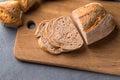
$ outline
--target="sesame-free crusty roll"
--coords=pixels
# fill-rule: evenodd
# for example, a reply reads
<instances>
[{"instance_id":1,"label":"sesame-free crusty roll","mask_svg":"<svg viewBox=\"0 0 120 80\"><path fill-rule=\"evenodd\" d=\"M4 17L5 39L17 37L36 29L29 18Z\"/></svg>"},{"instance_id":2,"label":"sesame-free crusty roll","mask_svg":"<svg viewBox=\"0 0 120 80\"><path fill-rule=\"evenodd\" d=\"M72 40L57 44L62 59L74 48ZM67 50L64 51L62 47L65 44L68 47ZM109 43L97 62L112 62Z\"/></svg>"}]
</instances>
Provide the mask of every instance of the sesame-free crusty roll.
<instances>
[{"instance_id":1,"label":"sesame-free crusty roll","mask_svg":"<svg viewBox=\"0 0 120 80\"><path fill-rule=\"evenodd\" d=\"M115 23L113 19L113 16L105 10L103 6L99 3L93 2L95 3L91 3L77 9L72 12L72 16L80 31L87 45L89 45L101 39L102 39L108 35L113 31L115 27Z\"/></svg>"}]
</instances>

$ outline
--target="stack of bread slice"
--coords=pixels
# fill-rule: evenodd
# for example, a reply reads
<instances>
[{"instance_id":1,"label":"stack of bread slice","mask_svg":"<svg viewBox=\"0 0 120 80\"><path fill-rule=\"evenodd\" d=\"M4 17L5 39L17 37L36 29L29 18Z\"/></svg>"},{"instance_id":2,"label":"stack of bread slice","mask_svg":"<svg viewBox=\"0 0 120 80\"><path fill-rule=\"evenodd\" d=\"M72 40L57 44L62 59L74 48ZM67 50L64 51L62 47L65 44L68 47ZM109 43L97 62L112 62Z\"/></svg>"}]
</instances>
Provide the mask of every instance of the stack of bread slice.
<instances>
[{"instance_id":1,"label":"stack of bread slice","mask_svg":"<svg viewBox=\"0 0 120 80\"><path fill-rule=\"evenodd\" d=\"M103 6L99 3L90 3L73 11L72 14L72 18L68 16L63 16L56 19L52 19L48 21L44 21L40 23L40 24L37 28L35 35L38 39L39 46L46 51L47 51L53 54L59 54L63 52L66 52L74 50L81 48L85 40L86 45L90 45L90 44L94 43L99 40L102 39L108 35L113 31L115 27L115 23L112 15L105 10Z\"/></svg>"},{"instance_id":2,"label":"stack of bread slice","mask_svg":"<svg viewBox=\"0 0 120 80\"><path fill-rule=\"evenodd\" d=\"M45 21L41 22L37 28L36 33L35 31L35 35L38 39L39 37L38 42L40 47L46 51L47 51L54 54L58 54L62 52L66 52L74 50L80 48L83 44L83 42L82 37L81 37L79 32L75 26L73 22L69 16L62 16L56 19L53 19L49 21Z\"/></svg>"}]
</instances>

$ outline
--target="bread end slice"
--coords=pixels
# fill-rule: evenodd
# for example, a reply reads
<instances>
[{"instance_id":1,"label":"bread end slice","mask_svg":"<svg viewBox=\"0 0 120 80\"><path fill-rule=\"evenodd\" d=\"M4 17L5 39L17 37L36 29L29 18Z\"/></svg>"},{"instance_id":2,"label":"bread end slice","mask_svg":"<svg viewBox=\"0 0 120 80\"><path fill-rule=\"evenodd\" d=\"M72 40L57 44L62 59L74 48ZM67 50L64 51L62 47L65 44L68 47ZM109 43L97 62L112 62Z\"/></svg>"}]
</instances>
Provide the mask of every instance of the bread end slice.
<instances>
[{"instance_id":1,"label":"bread end slice","mask_svg":"<svg viewBox=\"0 0 120 80\"><path fill-rule=\"evenodd\" d=\"M89 45L103 38L111 33L115 27L115 23L113 19L113 16L111 14L107 13L103 6L99 3L91 3L89 4L88 4L82 7L77 9L72 12L72 16L79 29L79 30L81 33L87 45Z\"/></svg>"},{"instance_id":2,"label":"bread end slice","mask_svg":"<svg viewBox=\"0 0 120 80\"><path fill-rule=\"evenodd\" d=\"M102 39L110 34L114 29L116 25L112 15L111 14L107 14L103 19L104 20L100 21L101 22L97 25L96 26L95 28L87 32L83 31L82 32L83 35L86 43L88 44L86 45L89 45L97 41Z\"/></svg>"}]
</instances>

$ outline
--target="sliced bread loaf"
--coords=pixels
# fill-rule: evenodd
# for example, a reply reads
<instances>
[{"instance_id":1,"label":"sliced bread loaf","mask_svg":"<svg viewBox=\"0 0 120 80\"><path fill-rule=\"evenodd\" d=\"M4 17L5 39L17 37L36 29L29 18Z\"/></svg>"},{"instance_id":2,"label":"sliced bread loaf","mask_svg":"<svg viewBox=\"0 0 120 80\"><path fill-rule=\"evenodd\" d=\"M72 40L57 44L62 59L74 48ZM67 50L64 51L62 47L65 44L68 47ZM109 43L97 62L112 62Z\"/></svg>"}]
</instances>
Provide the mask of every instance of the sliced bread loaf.
<instances>
[{"instance_id":1,"label":"sliced bread loaf","mask_svg":"<svg viewBox=\"0 0 120 80\"><path fill-rule=\"evenodd\" d=\"M19 3L18 1L8 1L4 2L1 2L0 5L0 20L6 25L4 26L13 27L17 27L21 25L22 23L21 18L22 14Z\"/></svg>"},{"instance_id":2,"label":"sliced bread loaf","mask_svg":"<svg viewBox=\"0 0 120 80\"><path fill-rule=\"evenodd\" d=\"M78 49L79 48L83 45L83 41L78 31L73 23L73 22L70 17L66 16L63 16L56 19L53 19L49 21L42 21L39 25L36 30L35 35L38 39L38 43L41 48L46 51L52 54L59 54L63 52L66 52Z\"/></svg>"},{"instance_id":3,"label":"sliced bread loaf","mask_svg":"<svg viewBox=\"0 0 120 80\"><path fill-rule=\"evenodd\" d=\"M85 41L87 45L89 45L103 38L112 32L115 26L115 25L112 15L111 15L108 13L106 11L103 6L99 3L92 3L88 4L82 7L77 9L72 12L72 16L74 20L78 26L79 29L81 33L82 34Z\"/></svg>"}]
</instances>

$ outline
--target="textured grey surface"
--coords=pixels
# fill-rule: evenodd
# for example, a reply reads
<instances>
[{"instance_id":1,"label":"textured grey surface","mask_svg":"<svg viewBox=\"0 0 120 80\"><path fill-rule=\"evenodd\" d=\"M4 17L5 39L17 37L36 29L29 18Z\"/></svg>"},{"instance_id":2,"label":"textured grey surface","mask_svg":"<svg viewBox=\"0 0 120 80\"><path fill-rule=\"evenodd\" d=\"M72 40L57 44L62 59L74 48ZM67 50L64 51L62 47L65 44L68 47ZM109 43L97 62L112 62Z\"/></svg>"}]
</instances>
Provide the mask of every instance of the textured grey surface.
<instances>
[{"instance_id":1,"label":"textured grey surface","mask_svg":"<svg viewBox=\"0 0 120 80\"><path fill-rule=\"evenodd\" d=\"M37 64L34 64L21 62L15 59L13 55L13 49L16 33L17 29L6 28L1 25L0 26L0 80L120 80L120 77L119 76L115 76L103 74L100 74L91 72L76 70L69 69L56 67L49 66ZM5 0L0 0L0 1L4 1Z\"/></svg>"}]
</instances>

